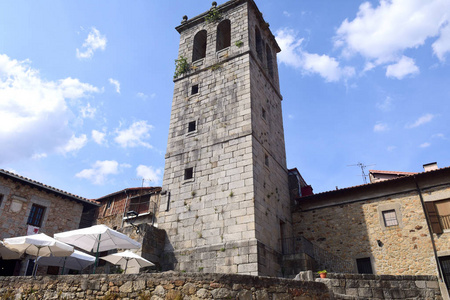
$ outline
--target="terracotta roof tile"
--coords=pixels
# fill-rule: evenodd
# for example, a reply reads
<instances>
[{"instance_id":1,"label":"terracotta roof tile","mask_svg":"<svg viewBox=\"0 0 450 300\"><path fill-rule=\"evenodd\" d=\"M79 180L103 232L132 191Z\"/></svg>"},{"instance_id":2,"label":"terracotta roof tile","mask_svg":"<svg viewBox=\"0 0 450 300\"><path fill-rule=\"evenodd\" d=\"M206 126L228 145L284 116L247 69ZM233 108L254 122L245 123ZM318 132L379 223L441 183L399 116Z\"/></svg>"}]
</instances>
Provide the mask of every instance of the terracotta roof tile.
<instances>
[{"instance_id":1,"label":"terracotta roof tile","mask_svg":"<svg viewBox=\"0 0 450 300\"><path fill-rule=\"evenodd\" d=\"M85 198L56 188L22 176L3 169L0 169L0 175L4 175L33 185L34 186L42 188L60 195L64 197L68 197L78 201L92 204L96 205L100 205L97 201L90 199Z\"/></svg>"}]
</instances>

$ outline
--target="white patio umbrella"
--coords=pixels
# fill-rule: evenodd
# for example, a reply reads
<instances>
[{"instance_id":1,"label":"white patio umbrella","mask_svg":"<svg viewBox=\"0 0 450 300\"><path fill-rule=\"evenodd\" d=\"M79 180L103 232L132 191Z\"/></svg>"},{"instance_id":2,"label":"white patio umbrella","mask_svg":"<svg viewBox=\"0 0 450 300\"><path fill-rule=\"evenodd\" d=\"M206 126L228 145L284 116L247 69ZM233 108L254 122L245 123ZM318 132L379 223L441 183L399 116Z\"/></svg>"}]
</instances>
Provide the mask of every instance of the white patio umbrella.
<instances>
[{"instance_id":1,"label":"white patio umbrella","mask_svg":"<svg viewBox=\"0 0 450 300\"><path fill-rule=\"evenodd\" d=\"M94 274L98 259L98 253L104 251L115 249L137 249L141 247L140 243L132 239L126 235L112 229L105 225L95 225L91 227L75 230L60 233L53 235L56 239L78 247L87 251L96 252L96 262L94 266Z\"/></svg>"},{"instance_id":2,"label":"white patio umbrella","mask_svg":"<svg viewBox=\"0 0 450 300\"><path fill-rule=\"evenodd\" d=\"M77 270L81 270L94 263L95 261L95 257L77 250L75 250L70 256L64 257L57 257L53 256L45 257L41 257L37 259L39 265L52 266L56 266L63 267L62 273L64 272L64 268L72 269Z\"/></svg>"},{"instance_id":3,"label":"white patio umbrella","mask_svg":"<svg viewBox=\"0 0 450 300\"><path fill-rule=\"evenodd\" d=\"M21 254L17 252L11 250L6 247L2 241L0 241L0 258L4 259L2 260L6 260L19 259L21 256Z\"/></svg>"},{"instance_id":4,"label":"white patio umbrella","mask_svg":"<svg viewBox=\"0 0 450 300\"><path fill-rule=\"evenodd\" d=\"M49 256L51 255L59 257L71 255L74 251L73 247L57 240L42 233L28 236L24 236L9 238L4 239L4 243L7 248L21 254L25 253L36 257L43 256ZM35 264L33 270L33 275L36 270L37 264Z\"/></svg>"},{"instance_id":5,"label":"white patio umbrella","mask_svg":"<svg viewBox=\"0 0 450 300\"><path fill-rule=\"evenodd\" d=\"M101 258L102 259L116 265L120 265L124 270L124 274L129 266L132 267L141 267L154 266L154 264L153 263L134 253L128 250L126 251L112 254Z\"/></svg>"}]
</instances>

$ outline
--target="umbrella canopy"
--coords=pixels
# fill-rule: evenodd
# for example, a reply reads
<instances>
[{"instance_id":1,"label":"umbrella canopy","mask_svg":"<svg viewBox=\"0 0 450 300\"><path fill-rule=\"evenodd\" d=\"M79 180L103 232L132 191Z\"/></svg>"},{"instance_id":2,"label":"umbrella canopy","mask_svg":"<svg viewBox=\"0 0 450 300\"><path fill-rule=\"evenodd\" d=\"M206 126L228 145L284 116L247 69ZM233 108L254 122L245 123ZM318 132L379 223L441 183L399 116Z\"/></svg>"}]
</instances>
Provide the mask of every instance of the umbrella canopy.
<instances>
[{"instance_id":1,"label":"umbrella canopy","mask_svg":"<svg viewBox=\"0 0 450 300\"><path fill-rule=\"evenodd\" d=\"M116 265L119 265L126 271L128 267L141 267L154 266L154 264L138 255L130 251L126 251L122 252L116 253L100 258Z\"/></svg>"},{"instance_id":2,"label":"umbrella canopy","mask_svg":"<svg viewBox=\"0 0 450 300\"><path fill-rule=\"evenodd\" d=\"M126 235L112 229L105 225L96 225L86 228L75 230L59 233L54 235L55 239L78 247L87 251L101 251L99 252L115 249L137 249L141 247L140 243L130 238Z\"/></svg>"},{"instance_id":3,"label":"umbrella canopy","mask_svg":"<svg viewBox=\"0 0 450 300\"><path fill-rule=\"evenodd\" d=\"M95 257L84 253L80 251L76 250L69 256L65 257L54 257L56 256L42 257L38 258L37 261L39 265L52 266L57 266L77 270L81 270L94 263L95 261Z\"/></svg>"},{"instance_id":4,"label":"umbrella canopy","mask_svg":"<svg viewBox=\"0 0 450 300\"><path fill-rule=\"evenodd\" d=\"M4 243L7 248L13 251L17 252L21 254L25 253L36 257L41 256L49 256L51 255L60 257L63 256L68 256L73 253L74 249L73 247L57 240L42 233L38 234L4 239Z\"/></svg>"},{"instance_id":5,"label":"umbrella canopy","mask_svg":"<svg viewBox=\"0 0 450 300\"><path fill-rule=\"evenodd\" d=\"M2 241L0 241L0 258L4 259L2 260L6 260L19 259L21 256L21 254L11 250L6 247Z\"/></svg>"}]
</instances>

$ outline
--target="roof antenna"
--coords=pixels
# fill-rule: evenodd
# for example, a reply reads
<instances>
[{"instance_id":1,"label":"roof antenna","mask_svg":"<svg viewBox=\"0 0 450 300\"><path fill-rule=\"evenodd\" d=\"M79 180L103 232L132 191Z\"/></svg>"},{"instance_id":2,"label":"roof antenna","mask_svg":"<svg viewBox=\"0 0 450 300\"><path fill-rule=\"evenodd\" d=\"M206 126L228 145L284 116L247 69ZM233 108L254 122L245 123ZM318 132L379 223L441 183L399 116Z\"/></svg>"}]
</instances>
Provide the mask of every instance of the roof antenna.
<instances>
[{"instance_id":1,"label":"roof antenna","mask_svg":"<svg viewBox=\"0 0 450 300\"><path fill-rule=\"evenodd\" d=\"M364 184L367 184L367 179L368 175L366 175L365 170L366 167L375 165L376 164L366 165L362 164L364 163L358 162L357 164L349 165L346 166L357 166L361 168L362 175L361 175L363 179Z\"/></svg>"},{"instance_id":2,"label":"roof antenna","mask_svg":"<svg viewBox=\"0 0 450 300\"><path fill-rule=\"evenodd\" d=\"M142 187L144 187L144 182L147 181L149 182L153 180L145 178L132 178L132 180L137 180L142 181Z\"/></svg>"}]
</instances>

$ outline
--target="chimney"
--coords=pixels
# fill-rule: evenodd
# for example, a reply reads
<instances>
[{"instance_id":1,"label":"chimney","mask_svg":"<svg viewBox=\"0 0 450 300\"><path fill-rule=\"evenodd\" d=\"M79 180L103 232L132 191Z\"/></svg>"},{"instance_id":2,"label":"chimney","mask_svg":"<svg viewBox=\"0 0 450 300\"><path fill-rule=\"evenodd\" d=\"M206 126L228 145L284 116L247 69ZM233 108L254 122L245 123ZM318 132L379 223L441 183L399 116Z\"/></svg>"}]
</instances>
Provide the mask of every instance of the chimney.
<instances>
[{"instance_id":1,"label":"chimney","mask_svg":"<svg viewBox=\"0 0 450 300\"><path fill-rule=\"evenodd\" d=\"M431 162L433 163L424 164L423 167L425 172L436 170L438 169L437 162Z\"/></svg>"}]
</instances>

